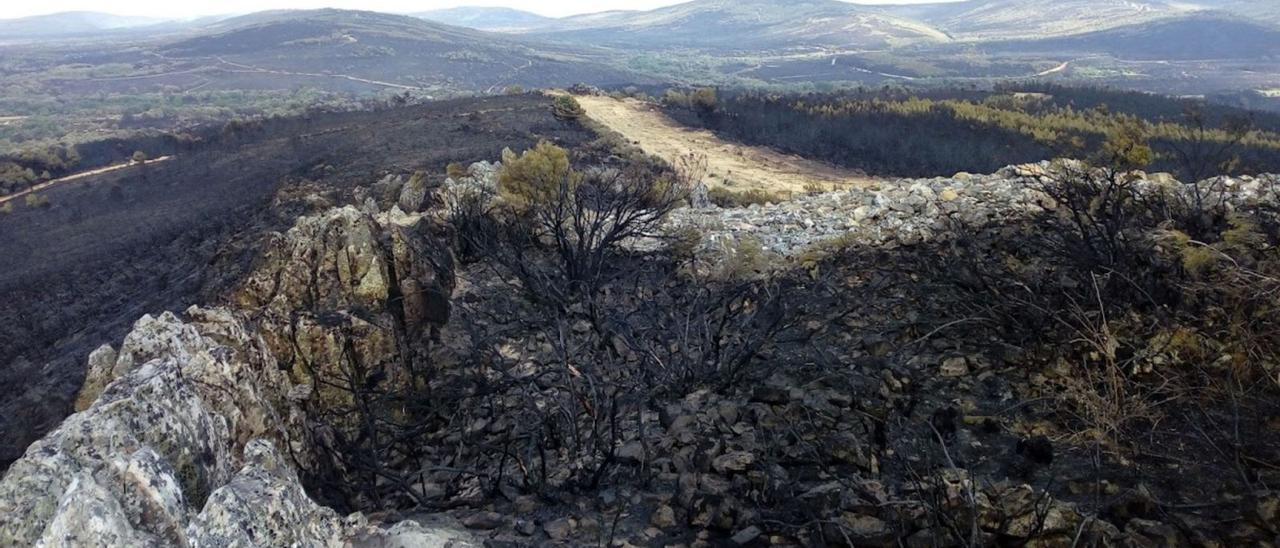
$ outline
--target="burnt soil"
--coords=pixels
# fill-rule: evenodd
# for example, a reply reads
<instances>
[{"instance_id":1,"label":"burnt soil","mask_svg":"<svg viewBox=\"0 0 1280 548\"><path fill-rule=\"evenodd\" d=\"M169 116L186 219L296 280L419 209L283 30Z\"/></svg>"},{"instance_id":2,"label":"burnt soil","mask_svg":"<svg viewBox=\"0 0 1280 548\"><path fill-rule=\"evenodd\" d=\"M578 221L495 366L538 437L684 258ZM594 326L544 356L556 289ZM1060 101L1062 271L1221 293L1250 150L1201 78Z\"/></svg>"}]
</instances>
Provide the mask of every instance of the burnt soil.
<instances>
[{"instance_id":1,"label":"burnt soil","mask_svg":"<svg viewBox=\"0 0 1280 548\"><path fill-rule=\"evenodd\" d=\"M299 202L280 198L282 187L347 195L355 186L368 186L386 174L424 170L440 179L448 163L495 159L506 146L520 151L543 139L574 147L592 137L576 123L555 120L546 97L531 95L456 100L378 111L327 113L230 125L189 146L172 161L93 177L44 192L50 204L34 208L19 202L12 213L0 215L0 294L5 296L0 312L0 382L6 388L0 396L0 468L20 457L27 445L57 425L72 409L72 402L82 381L87 354L104 343L116 344L141 315L181 310L195 303L212 303L248 269L264 233L286 229L304 208Z\"/></svg>"}]
</instances>

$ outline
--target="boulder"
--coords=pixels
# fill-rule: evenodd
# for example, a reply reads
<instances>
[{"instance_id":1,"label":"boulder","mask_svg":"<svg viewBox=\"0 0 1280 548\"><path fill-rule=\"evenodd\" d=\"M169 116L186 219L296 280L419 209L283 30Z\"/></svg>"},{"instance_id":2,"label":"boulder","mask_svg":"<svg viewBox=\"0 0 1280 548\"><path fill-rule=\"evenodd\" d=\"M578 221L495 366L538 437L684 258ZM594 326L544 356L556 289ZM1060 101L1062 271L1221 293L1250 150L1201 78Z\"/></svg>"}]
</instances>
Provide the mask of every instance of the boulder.
<instances>
[{"instance_id":1,"label":"boulder","mask_svg":"<svg viewBox=\"0 0 1280 548\"><path fill-rule=\"evenodd\" d=\"M78 394L74 404L75 411L82 411L88 408L97 398L109 383L119 375L116 369L117 353L109 344L99 347L88 356L86 378Z\"/></svg>"},{"instance_id":2,"label":"boulder","mask_svg":"<svg viewBox=\"0 0 1280 548\"><path fill-rule=\"evenodd\" d=\"M370 215L350 206L299 219L293 230L273 236L257 268L231 297L243 310L191 307L181 317L171 313L141 317L116 351L105 345L91 354L76 412L14 462L0 482L0 546L29 546L472 546L467 536L409 524L386 530L368 525L359 514L345 518L307 498L294 467L314 467L318 461L307 414L336 396L308 383L353 358L387 368L380 382L407 382L399 364L430 341L421 335L446 321L453 283L452 258L433 225L414 215Z\"/></svg>"},{"instance_id":3,"label":"boulder","mask_svg":"<svg viewBox=\"0 0 1280 548\"><path fill-rule=\"evenodd\" d=\"M423 211L429 205L430 189L429 190L426 174L422 172L417 172L402 186L397 204L402 211L412 213Z\"/></svg>"}]
</instances>

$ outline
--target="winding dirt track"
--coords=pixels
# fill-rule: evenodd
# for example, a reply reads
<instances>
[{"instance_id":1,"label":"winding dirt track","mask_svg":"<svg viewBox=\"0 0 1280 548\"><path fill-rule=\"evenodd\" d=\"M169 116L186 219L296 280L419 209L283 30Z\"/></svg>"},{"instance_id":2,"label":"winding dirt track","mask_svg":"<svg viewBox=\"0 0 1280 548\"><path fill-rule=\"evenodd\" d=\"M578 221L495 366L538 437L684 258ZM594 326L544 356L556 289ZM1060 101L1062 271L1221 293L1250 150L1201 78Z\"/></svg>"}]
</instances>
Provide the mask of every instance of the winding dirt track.
<instances>
[{"instance_id":1,"label":"winding dirt track","mask_svg":"<svg viewBox=\"0 0 1280 548\"><path fill-rule=\"evenodd\" d=\"M141 164L132 162L110 166L82 172L49 181L36 185L29 189L8 195L0 197L0 205L27 195L45 190L53 186L82 179L93 176L137 166L149 165L170 160L173 156L162 156L145 162Z\"/></svg>"},{"instance_id":2,"label":"winding dirt track","mask_svg":"<svg viewBox=\"0 0 1280 548\"><path fill-rule=\"evenodd\" d=\"M669 118L652 105L632 99L617 100L606 96L576 96L588 117L621 135L647 153L676 164L681 157L691 154L706 155L709 170L705 182L711 187L722 187L734 190L759 189L777 193L804 193L807 187L817 187L826 190L854 185L876 184L877 179L857 172L786 154L764 147L748 146L724 141L709 131L686 127Z\"/></svg>"}]
</instances>

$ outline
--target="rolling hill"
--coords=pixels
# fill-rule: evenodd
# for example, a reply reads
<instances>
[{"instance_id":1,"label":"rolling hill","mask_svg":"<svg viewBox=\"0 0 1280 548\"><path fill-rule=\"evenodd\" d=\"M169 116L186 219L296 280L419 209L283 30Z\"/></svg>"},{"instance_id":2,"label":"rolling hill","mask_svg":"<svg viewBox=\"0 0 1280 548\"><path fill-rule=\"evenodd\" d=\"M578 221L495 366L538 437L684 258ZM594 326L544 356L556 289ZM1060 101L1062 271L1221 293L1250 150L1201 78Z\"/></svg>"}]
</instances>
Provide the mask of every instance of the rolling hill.
<instances>
[{"instance_id":1,"label":"rolling hill","mask_svg":"<svg viewBox=\"0 0 1280 548\"><path fill-rule=\"evenodd\" d=\"M555 19L524 11L509 8L493 7L458 7L409 14L415 17L445 24L481 30L511 32L534 30L553 23Z\"/></svg>"},{"instance_id":2,"label":"rolling hill","mask_svg":"<svg viewBox=\"0 0 1280 548\"><path fill-rule=\"evenodd\" d=\"M265 12L221 21L203 34L162 45L159 51L165 58L217 60L223 70L237 77L239 86L259 84L265 86L291 85L323 79L354 87L371 87L432 91L483 91L515 84L534 87L565 86L582 81L625 83L640 81L634 74L599 63L580 48L544 45L521 38L446 25L407 16L370 12L325 9L308 11Z\"/></svg>"},{"instance_id":3,"label":"rolling hill","mask_svg":"<svg viewBox=\"0 0 1280 548\"><path fill-rule=\"evenodd\" d=\"M12 19L0 20L0 39L31 39L76 36L100 32L140 27L158 24L163 20L153 18L121 16L106 13L83 11L75 11Z\"/></svg>"},{"instance_id":4,"label":"rolling hill","mask_svg":"<svg viewBox=\"0 0 1280 548\"><path fill-rule=\"evenodd\" d=\"M1095 54L1102 53L1119 58L1165 60L1246 59L1280 55L1280 28L1217 12L1202 12L1180 17L1051 39L995 44L989 47L996 50L1028 52L1074 52Z\"/></svg>"},{"instance_id":5,"label":"rolling hill","mask_svg":"<svg viewBox=\"0 0 1280 548\"><path fill-rule=\"evenodd\" d=\"M1054 37L1108 29L1183 15L1197 9L1184 3L1176 3L1159 0L969 0L962 2L916 5L887 8L888 12L917 19L934 26L959 40L973 41Z\"/></svg>"},{"instance_id":6,"label":"rolling hill","mask_svg":"<svg viewBox=\"0 0 1280 548\"><path fill-rule=\"evenodd\" d=\"M569 42L626 46L728 48L745 50L794 46L854 47L879 48L947 41L947 36L930 26L880 10L833 0L803 0L785 3L768 0L696 0L691 2L644 12L612 12L559 19L533 32L534 35Z\"/></svg>"},{"instance_id":7,"label":"rolling hill","mask_svg":"<svg viewBox=\"0 0 1280 548\"><path fill-rule=\"evenodd\" d=\"M1261 0L1191 0L1194 5L1203 9L1221 10L1245 17L1250 18L1255 21L1276 25L1280 25L1280 2Z\"/></svg>"}]
</instances>

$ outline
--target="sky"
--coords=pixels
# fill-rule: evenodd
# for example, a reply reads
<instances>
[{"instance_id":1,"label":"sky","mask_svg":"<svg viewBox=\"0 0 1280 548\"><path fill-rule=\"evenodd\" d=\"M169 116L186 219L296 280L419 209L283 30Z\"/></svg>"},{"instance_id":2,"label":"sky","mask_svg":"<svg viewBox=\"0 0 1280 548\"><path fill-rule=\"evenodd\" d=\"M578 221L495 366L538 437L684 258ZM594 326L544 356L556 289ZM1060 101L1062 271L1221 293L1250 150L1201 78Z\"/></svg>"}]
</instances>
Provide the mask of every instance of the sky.
<instances>
[{"instance_id":1,"label":"sky","mask_svg":"<svg viewBox=\"0 0 1280 548\"><path fill-rule=\"evenodd\" d=\"M559 16L619 9L643 10L680 3L684 0L499 0L495 1L421 0L190 0L179 2L168 0L114 0L110 3L99 0L46 0L38 2L27 2L16 0L3 0L0 4L0 19L13 18L67 11L97 11L123 15L169 18L186 18L208 15L238 14L271 9L309 9L325 7L368 10L398 13L410 13L462 5L511 7L550 16ZM925 3L939 0L859 0L865 4L884 4Z\"/></svg>"}]
</instances>

